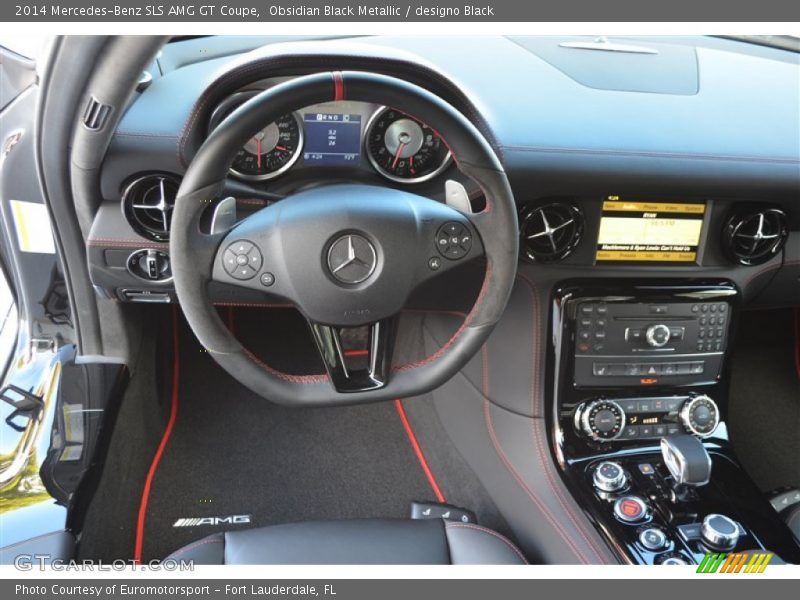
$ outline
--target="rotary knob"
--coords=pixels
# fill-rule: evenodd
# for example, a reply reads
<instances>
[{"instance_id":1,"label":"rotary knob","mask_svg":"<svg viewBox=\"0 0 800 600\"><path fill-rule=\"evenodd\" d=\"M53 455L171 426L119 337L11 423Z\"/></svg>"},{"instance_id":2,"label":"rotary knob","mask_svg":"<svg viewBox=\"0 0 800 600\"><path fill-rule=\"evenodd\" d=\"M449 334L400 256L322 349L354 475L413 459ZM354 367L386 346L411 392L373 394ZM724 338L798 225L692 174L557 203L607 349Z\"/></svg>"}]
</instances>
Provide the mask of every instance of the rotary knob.
<instances>
[{"instance_id":1,"label":"rotary knob","mask_svg":"<svg viewBox=\"0 0 800 600\"><path fill-rule=\"evenodd\" d=\"M576 416L576 425L588 436L595 440L602 441L610 441L619 437L625 425L625 412L616 402L609 400L595 400L584 407Z\"/></svg>"},{"instance_id":2,"label":"rotary knob","mask_svg":"<svg viewBox=\"0 0 800 600\"><path fill-rule=\"evenodd\" d=\"M719 423L719 410L715 402L708 395L698 395L687 400L681 408L679 416L686 430L700 437L706 437L712 434L716 429Z\"/></svg>"},{"instance_id":3,"label":"rotary knob","mask_svg":"<svg viewBox=\"0 0 800 600\"><path fill-rule=\"evenodd\" d=\"M669 328L663 324L654 324L656 325L651 325L646 329L645 338L648 344L652 347L659 348L664 346L669 342L671 333Z\"/></svg>"},{"instance_id":4,"label":"rotary knob","mask_svg":"<svg viewBox=\"0 0 800 600\"><path fill-rule=\"evenodd\" d=\"M739 536L739 527L737 523L725 515L719 514L709 514L703 520L701 527L701 536L704 543L713 549L720 550L729 550L734 548L738 542Z\"/></svg>"},{"instance_id":5,"label":"rotary knob","mask_svg":"<svg viewBox=\"0 0 800 600\"><path fill-rule=\"evenodd\" d=\"M596 466L593 476L593 484L599 490L605 492L616 492L624 488L627 484L628 478L625 472L618 463L611 461L605 461Z\"/></svg>"}]
</instances>

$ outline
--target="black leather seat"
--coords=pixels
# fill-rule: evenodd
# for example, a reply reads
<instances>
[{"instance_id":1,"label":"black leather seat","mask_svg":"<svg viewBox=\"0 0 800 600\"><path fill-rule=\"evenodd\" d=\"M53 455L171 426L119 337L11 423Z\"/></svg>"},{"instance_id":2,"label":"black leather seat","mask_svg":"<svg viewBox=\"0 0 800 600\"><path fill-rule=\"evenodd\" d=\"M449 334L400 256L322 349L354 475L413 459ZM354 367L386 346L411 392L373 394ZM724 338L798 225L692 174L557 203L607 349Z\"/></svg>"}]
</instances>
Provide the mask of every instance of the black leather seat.
<instances>
[{"instance_id":1,"label":"black leather seat","mask_svg":"<svg viewBox=\"0 0 800 600\"><path fill-rule=\"evenodd\" d=\"M475 525L432 519L428 520L352 520L297 523L214 534L184 547L171 554L167 559L182 560L193 560L195 564L527 564L525 557L508 539L489 529Z\"/></svg>"}]
</instances>

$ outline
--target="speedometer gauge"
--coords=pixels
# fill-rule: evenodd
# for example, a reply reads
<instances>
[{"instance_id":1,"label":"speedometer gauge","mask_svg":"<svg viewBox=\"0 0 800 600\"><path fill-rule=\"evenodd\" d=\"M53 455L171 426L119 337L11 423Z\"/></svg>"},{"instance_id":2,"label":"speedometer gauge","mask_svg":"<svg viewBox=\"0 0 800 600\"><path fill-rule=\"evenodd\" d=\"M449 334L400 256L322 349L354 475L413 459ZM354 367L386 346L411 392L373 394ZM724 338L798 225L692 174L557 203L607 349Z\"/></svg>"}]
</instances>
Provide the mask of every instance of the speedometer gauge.
<instances>
[{"instance_id":1,"label":"speedometer gauge","mask_svg":"<svg viewBox=\"0 0 800 600\"><path fill-rule=\"evenodd\" d=\"M233 174L243 179L252 180L265 180L274 178L288 170L298 159L301 153L303 141L303 131L301 122L295 114L288 114L280 118L255 134L247 142L244 147L240 149L234 158L230 169Z\"/></svg>"},{"instance_id":2,"label":"speedometer gauge","mask_svg":"<svg viewBox=\"0 0 800 600\"><path fill-rule=\"evenodd\" d=\"M437 132L419 121L399 111L389 108L383 108L374 116L368 128L366 136L367 155L371 163L380 174L391 180L403 183L415 183L429 180L443 171L452 161L451 153Z\"/></svg>"}]
</instances>

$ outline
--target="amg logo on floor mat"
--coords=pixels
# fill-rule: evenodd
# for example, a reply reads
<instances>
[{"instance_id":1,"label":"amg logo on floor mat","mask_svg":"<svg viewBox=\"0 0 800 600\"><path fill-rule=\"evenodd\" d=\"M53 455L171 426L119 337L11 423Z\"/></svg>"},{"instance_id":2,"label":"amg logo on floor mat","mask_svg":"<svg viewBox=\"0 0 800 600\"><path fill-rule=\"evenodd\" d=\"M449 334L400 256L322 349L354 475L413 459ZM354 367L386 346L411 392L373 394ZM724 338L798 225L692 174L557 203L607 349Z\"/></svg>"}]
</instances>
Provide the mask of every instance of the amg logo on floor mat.
<instances>
[{"instance_id":1,"label":"amg logo on floor mat","mask_svg":"<svg viewBox=\"0 0 800 600\"><path fill-rule=\"evenodd\" d=\"M251 521L251 515L231 515L233 516L217 517L193 518L179 518L173 525L173 527L194 527L208 525L215 526L225 524L249 524Z\"/></svg>"}]
</instances>

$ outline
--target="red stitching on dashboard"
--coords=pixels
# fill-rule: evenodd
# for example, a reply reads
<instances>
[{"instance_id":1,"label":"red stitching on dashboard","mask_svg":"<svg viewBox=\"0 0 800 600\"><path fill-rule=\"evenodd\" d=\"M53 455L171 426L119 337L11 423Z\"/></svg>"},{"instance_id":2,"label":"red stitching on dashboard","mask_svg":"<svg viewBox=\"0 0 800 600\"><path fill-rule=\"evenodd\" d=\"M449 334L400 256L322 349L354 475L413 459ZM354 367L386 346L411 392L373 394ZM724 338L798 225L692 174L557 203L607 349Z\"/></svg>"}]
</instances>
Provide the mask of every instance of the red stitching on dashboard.
<instances>
[{"instance_id":1,"label":"red stitching on dashboard","mask_svg":"<svg viewBox=\"0 0 800 600\"><path fill-rule=\"evenodd\" d=\"M550 454L549 448L543 439L537 425L536 414L543 414L543 411L537 411L536 401L539 397L540 383L541 338L538 334L537 328L540 316L540 306L535 284L524 274L518 273L519 279L526 284L531 295L533 309L532 319L533 337L535 345L535 350L532 354L531 403L531 413L532 417L531 426L534 443L538 450L538 455L549 485L559 503L576 530L584 539L602 563L602 554L600 550L595 544L587 530L583 528L580 519L571 503L555 480L551 471L552 465L547 461Z\"/></svg>"},{"instance_id":2,"label":"red stitching on dashboard","mask_svg":"<svg viewBox=\"0 0 800 600\"><path fill-rule=\"evenodd\" d=\"M485 424L496 452L507 470L550 524L557 533L584 564L591 564L585 555L550 512L546 505L527 484L518 473L503 449L496 435L491 414L491 404L489 400L488 361L488 354L485 344L482 348L482 354L484 379L483 386Z\"/></svg>"},{"instance_id":3,"label":"red stitching on dashboard","mask_svg":"<svg viewBox=\"0 0 800 600\"><path fill-rule=\"evenodd\" d=\"M479 309L483 302L488 289L492 271L491 265L491 261L487 259L486 272L482 286L475 304L472 309L458 329L446 343L434 353L423 359L413 362L406 363L393 368L394 373L410 369L424 366L440 358L455 342L472 322L477 314Z\"/></svg>"}]
</instances>

